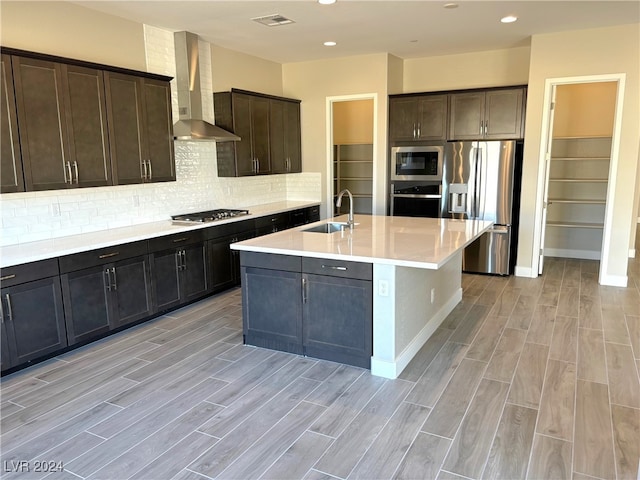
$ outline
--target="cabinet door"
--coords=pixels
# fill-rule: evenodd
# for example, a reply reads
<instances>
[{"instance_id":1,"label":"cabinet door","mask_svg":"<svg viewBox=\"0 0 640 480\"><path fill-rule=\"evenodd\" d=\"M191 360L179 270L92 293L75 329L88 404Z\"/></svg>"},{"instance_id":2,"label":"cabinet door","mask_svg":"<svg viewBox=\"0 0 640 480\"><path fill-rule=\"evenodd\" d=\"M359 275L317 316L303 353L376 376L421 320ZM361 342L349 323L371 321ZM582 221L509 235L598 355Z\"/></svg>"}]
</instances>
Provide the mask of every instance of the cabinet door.
<instances>
[{"instance_id":1,"label":"cabinet door","mask_svg":"<svg viewBox=\"0 0 640 480\"><path fill-rule=\"evenodd\" d=\"M69 155L68 160L71 164L72 185L83 187L102 186L112 184L111 175L111 169L108 146L107 122L103 75L103 71L70 65L62 65L65 97L65 105L67 128L69 135Z\"/></svg>"},{"instance_id":2,"label":"cabinet door","mask_svg":"<svg viewBox=\"0 0 640 480\"><path fill-rule=\"evenodd\" d=\"M142 132L143 128L142 107L142 80L136 77L110 72L105 72L105 82L109 131L109 138L114 184L130 184L141 183L147 175L148 166L143 164L144 154Z\"/></svg>"},{"instance_id":3,"label":"cabinet door","mask_svg":"<svg viewBox=\"0 0 640 480\"><path fill-rule=\"evenodd\" d=\"M6 370L14 365L11 359L11 355L9 349L9 344L7 336L7 330L5 326L4 319L4 312L0 312L2 315L2 321L0 324L0 371Z\"/></svg>"},{"instance_id":4,"label":"cabinet door","mask_svg":"<svg viewBox=\"0 0 640 480\"><path fill-rule=\"evenodd\" d=\"M251 115L251 123L253 147L253 154L258 162L258 169L257 173L262 174L267 174L271 172L269 144L269 100L265 98L257 97L252 98Z\"/></svg>"},{"instance_id":5,"label":"cabinet door","mask_svg":"<svg viewBox=\"0 0 640 480\"><path fill-rule=\"evenodd\" d=\"M178 253L175 249L152 253L152 281L156 311L162 311L179 305L181 302L180 273L178 269L180 259Z\"/></svg>"},{"instance_id":6,"label":"cabinet door","mask_svg":"<svg viewBox=\"0 0 640 480\"><path fill-rule=\"evenodd\" d=\"M230 244L234 239L227 237L220 239L212 240L208 241L209 257L211 268L211 277L212 291L217 292L236 285L235 270L236 255L230 248Z\"/></svg>"},{"instance_id":7,"label":"cabinet door","mask_svg":"<svg viewBox=\"0 0 640 480\"><path fill-rule=\"evenodd\" d=\"M2 289L2 306L9 345L9 351L12 357L13 364L17 365L53 352L67 346L63 305L59 277L53 277L22 284Z\"/></svg>"},{"instance_id":8,"label":"cabinet door","mask_svg":"<svg viewBox=\"0 0 640 480\"><path fill-rule=\"evenodd\" d=\"M116 326L109 301L111 280L107 271L108 266L99 266L61 275L68 341L70 345L96 338L106 333L112 328Z\"/></svg>"},{"instance_id":9,"label":"cabinet door","mask_svg":"<svg viewBox=\"0 0 640 480\"><path fill-rule=\"evenodd\" d=\"M302 353L302 316L301 293L301 274L297 272L282 271L251 267L242 267L243 311L243 323L245 343L252 345L300 354Z\"/></svg>"},{"instance_id":10,"label":"cabinet door","mask_svg":"<svg viewBox=\"0 0 640 480\"><path fill-rule=\"evenodd\" d=\"M182 248L183 261L183 265L181 273L182 279L182 289L181 302L189 302L205 295L210 292L209 279L209 275L205 242L193 245Z\"/></svg>"},{"instance_id":11,"label":"cabinet door","mask_svg":"<svg viewBox=\"0 0 640 480\"><path fill-rule=\"evenodd\" d=\"M144 79L144 105L145 113L144 117L146 153L145 157L148 167L146 182L175 181L175 163L173 146L171 100L170 86L168 82Z\"/></svg>"},{"instance_id":12,"label":"cabinet door","mask_svg":"<svg viewBox=\"0 0 640 480\"><path fill-rule=\"evenodd\" d=\"M113 308L118 326L125 325L150 316L153 312L153 307L151 291L150 264L148 255L125 260L113 264L112 277L113 286L112 288Z\"/></svg>"},{"instance_id":13,"label":"cabinet door","mask_svg":"<svg viewBox=\"0 0 640 480\"><path fill-rule=\"evenodd\" d=\"M418 103L415 97L403 97L399 98L391 98L389 101L389 123L390 139L393 141L412 141L416 139L417 135L417 131Z\"/></svg>"},{"instance_id":14,"label":"cabinet door","mask_svg":"<svg viewBox=\"0 0 640 480\"><path fill-rule=\"evenodd\" d=\"M369 281L310 274L303 274L305 286L303 309L303 339L304 351L306 355L370 369L372 352L372 282Z\"/></svg>"},{"instance_id":15,"label":"cabinet door","mask_svg":"<svg viewBox=\"0 0 640 480\"><path fill-rule=\"evenodd\" d=\"M299 173L302 171L301 160L301 135L300 104L296 102L285 102L285 146L286 156L288 160L288 173Z\"/></svg>"},{"instance_id":16,"label":"cabinet door","mask_svg":"<svg viewBox=\"0 0 640 480\"><path fill-rule=\"evenodd\" d=\"M463 93L450 95L450 109L449 140L470 140L483 138L485 111L485 92L474 92L472 93Z\"/></svg>"},{"instance_id":17,"label":"cabinet door","mask_svg":"<svg viewBox=\"0 0 640 480\"><path fill-rule=\"evenodd\" d=\"M17 117L11 61L11 56L2 54L0 64L0 131L1 157L0 176L1 186L0 193L24 192L23 166L18 133Z\"/></svg>"},{"instance_id":18,"label":"cabinet door","mask_svg":"<svg viewBox=\"0 0 640 480\"><path fill-rule=\"evenodd\" d=\"M13 56L12 63L21 148L26 188L30 190L45 190L65 188L71 180L68 166L67 131L64 109L61 65L53 62Z\"/></svg>"},{"instance_id":19,"label":"cabinet door","mask_svg":"<svg viewBox=\"0 0 640 480\"><path fill-rule=\"evenodd\" d=\"M255 175L255 156L253 151L252 124L251 114L252 108L252 97L242 94L232 94L233 127L233 132L237 135L241 137L240 141L235 142L235 150L236 172L237 176Z\"/></svg>"},{"instance_id":20,"label":"cabinet door","mask_svg":"<svg viewBox=\"0 0 640 480\"><path fill-rule=\"evenodd\" d=\"M485 139L517 139L523 137L522 128L523 104L523 99L524 93L523 89L515 89L511 90L499 90L486 92L485 133Z\"/></svg>"},{"instance_id":21,"label":"cabinet door","mask_svg":"<svg viewBox=\"0 0 640 480\"><path fill-rule=\"evenodd\" d=\"M270 99L270 121L269 128L271 173L299 173L301 168L300 108L298 103L289 101Z\"/></svg>"},{"instance_id":22,"label":"cabinet door","mask_svg":"<svg viewBox=\"0 0 640 480\"><path fill-rule=\"evenodd\" d=\"M418 101L418 109L419 113L418 122L418 138L421 140L446 140L447 101L448 101L447 95L432 95L421 97Z\"/></svg>"},{"instance_id":23,"label":"cabinet door","mask_svg":"<svg viewBox=\"0 0 640 480\"><path fill-rule=\"evenodd\" d=\"M286 128L285 119L285 102L279 100L271 99L270 102L270 156L272 169L272 173L279 174L288 172L288 165L286 148L285 143Z\"/></svg>"}]
</instances>

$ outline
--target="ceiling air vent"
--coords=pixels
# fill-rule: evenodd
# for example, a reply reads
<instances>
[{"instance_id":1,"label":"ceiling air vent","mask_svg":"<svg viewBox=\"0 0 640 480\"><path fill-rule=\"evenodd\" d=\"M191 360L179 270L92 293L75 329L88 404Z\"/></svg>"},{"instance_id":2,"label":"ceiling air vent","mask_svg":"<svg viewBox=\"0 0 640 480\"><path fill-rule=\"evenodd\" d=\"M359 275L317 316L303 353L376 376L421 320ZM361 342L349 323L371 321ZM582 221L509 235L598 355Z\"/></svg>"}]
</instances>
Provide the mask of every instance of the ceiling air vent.
<instances>
[{"instance_id":1,"label":"ceiling air vent","mask_svg":"<svg viewBox=\"0 0 640 480\"><path fill-rule=\"evenodd\" d=\"M294 21L283 16L279 14L273 14L265 16L252 18L251 20L269 27L279 26L288 24L295 23Z\"/></svg>"}]
</instances>

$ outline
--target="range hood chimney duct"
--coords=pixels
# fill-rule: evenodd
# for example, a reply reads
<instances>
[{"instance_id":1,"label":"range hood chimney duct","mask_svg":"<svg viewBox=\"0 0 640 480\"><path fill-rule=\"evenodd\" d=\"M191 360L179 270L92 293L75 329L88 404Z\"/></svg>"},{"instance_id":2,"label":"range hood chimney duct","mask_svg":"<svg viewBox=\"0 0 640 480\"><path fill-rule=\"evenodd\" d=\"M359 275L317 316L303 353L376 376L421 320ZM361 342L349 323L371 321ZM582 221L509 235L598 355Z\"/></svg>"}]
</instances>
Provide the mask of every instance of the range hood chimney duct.
<instances>
[{"instance_id":1,"label":"range hood chimney duct","mask_svg":"<svg viewBox=\"0 0 640 480\"><path fill-rule=\"evenodd\" d=\"M239 141L240 137L204 120L203 111L203 102L213 102L213 97L209 98L203 94L201 89L199 63L198 36L192 33L183 31L174 33L176 65L176 78L178 95L179 119L174 125L174 139L178 140L201 141Z\"/></svg>"}]
</instances>

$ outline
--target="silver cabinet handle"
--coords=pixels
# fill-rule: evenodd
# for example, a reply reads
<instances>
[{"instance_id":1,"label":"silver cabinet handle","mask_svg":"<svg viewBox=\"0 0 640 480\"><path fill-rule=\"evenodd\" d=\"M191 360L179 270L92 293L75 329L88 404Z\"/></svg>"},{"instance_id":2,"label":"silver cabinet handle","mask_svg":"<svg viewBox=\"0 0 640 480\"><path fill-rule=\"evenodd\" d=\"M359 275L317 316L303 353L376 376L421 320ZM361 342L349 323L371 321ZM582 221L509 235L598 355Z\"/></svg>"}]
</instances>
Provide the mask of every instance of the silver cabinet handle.
<instances>
[{"instance_id":1,"label":"silver cabinet handle","mask_svg":"<svg viewBox=\"0 0 640 480\"><path fill-rule=\"evenodd\" d=\"M417 138L420 138L421 134L421 124L422 123L418 122L417 127Z\"/></svg>"},{"instance_id":2,"label":"silver cabinet handle","mask_svg":"<svg viewBox=\"0 0 640 480\"><path fill-rule=\"evenodd\" d=\"M112 287L111 277L110 270L109 268L106 268L104 272L104 274L106 277L105 285L107 290L107 291L111 291Z\"/></svg>"},{"instance_id":3,"label":"silver cabinet handle","mask_svg":"<svg viewBox=\"0 0 640 480\"><path fill-rule=\"evenodd\" d=\"M325 268L334 270L347 271L348 269L348 267L342 266L336 266L322 265L322 268Z\"/></svg>"},{"instance_id":4,"label":"silver cabinet handle","mask_svg":"<svg viewBox=\"0 0 640 480\"><path fill-rule=\"evenodd\" d=\"M119 255L119 252L112 252L110 253L99 255L99 257L97 258L101 259L110 258Z\"/></svg>"},{"instance_id":5,"label":"silver cabinet handle","mask_svg":"<svg viewBox=\"0 0 640 480\"><path fill-rule=\"evenodd\" d=\"M71 164L68 160L66 163L67 170L69 177L69 184L73 184L73 177L71 168ZM66 180L66 178L65 179L65 183L67 183ZM64 176L66 177L66 175Z\"/></svg>"},{"instance_id":6,"label":"silver cabinet handle","mask_svg":"<svg viewBox=\"0 0 640 480\"><path fill-rule=\"evenodd\" d=\"M12 274L8 275L0 277L0 281L3 281L15 278L16 276L16 274Z\"/></svg>"},{"instance_id":7,"label":"silver cabinet handle","mask_svg":"<svg viewBox=\"0 0 640 480\"><path fill-rule=\"evenodd\" d=\"M178 272L182 270L182 259L181 250L177 250L175 254L176 264L176 268Z\"/></svg>"},{"instance_id":8,"label":"silver cabinet handle","mask_svg":"<svg viewBox=\"0 0 640 480\"><path fill-rule=\"evenodd\" d=\"M113 276L112 283L113 281L112 286L113 290L116 291L117 289L117 282L116 271L115 267L111 267L111 272Z\"/></svg>"},{"instance_id":9,"label":"silver cabinet handle","mask_svg":"<svg viewBox=\"0 0 640 480\"><path fill-rule=\"evenodd\" d=\"M147 160L148 164L148 179L151 180L152 180L153 176L152 169L152 165L151 160Z\"/></svg>"},{"instance_id":10,"label":"silver cabinet handle","mask_svg":"<svg viewBox=\"0 0 640 480\"><path fill-rule=\"evenodd\" d=\"M187 270L186 255L186 251L183 249L181 253L182 255L182 268L183 270Z\"/></svg>"},{"instance_id":11,"label":"silver cabinet handle","mask_svg":"<svg viewBox=\"0 0 640 480\"><path fill-rule=\"evenodd\" d=\"M306 278L303 278L302 281L302 301L303 303L307 303L307 282Z\"/></svg>"},{"instance_id":12,"label":"silver cabinet handle","mask_svg":"<svg viewBox=\"0 0 640 480\"><path fill-rule=\"evenodd\" d=\"M181 238L174 239L173 238L172 243L179 243L185 241L189 239L189 237L179 237Z\"/></svg>"},{"instance_id":13,"label":"silver cabinet handle","mask_svg":"<svg viewBox=\"0 0 640 480\"><path fill-rule=\"evenodd\" d=\"M145 160L142 160L142 164L143 172L142 177L143 179L147 179L147 164Z\"/></svg>"},{"instance_id":14,"label":"silver cabinet handle","mask_svg":"<svg viewBox=\"0 0 640 480\"><path fill-rule=\"evenodd\" d=\"M7 305L7 309L8 319L9 321L13 321L13 317L11 301L10 294L7 293L5 296Z\"/></svg>"},{"instance_id":15,"label":"silver cabinet handle","mask_svg":"<svg viewBox=\"0 0 640 480\"><path fill-rule=\"evenodd\" d=\"M78 184L79 184L79 180L78 167L77 161L74 161L73 164L75 175L75 183Z\"/></svg>"}]
</instances>

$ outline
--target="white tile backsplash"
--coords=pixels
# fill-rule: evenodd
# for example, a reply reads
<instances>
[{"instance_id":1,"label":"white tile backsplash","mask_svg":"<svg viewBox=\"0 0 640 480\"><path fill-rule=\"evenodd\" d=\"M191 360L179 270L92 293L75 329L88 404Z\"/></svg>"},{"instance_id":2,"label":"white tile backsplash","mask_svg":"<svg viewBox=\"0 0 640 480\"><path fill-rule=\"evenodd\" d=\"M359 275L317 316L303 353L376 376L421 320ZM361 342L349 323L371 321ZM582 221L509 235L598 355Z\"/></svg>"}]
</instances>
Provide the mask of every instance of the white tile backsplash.
<instances>
[{"instance_id":1,"label":"white tile backsplash","mask_svg":"<svg viewBox=\"0 0 640 480\"><path fill-rule=\"evenodd\" d=\"M0 195L1 245L5 246L104 230L167 219L172 215L194 211L217 208L240 208L289 200L321 202L320 173L307 173L236 178L219 178L217 174L216 149L214 142L189 142L177 141L175 145L176 181L159 183L7 194ZM172 32L145 25L148 71L175 76L175 64ZM209 44L201 41L200 48L205 74L206 87L211 88ZM172 81L173 116L177 118L177 95ZM208 113L213 119L213 101Z\"/></svg>"}]
</instances>

